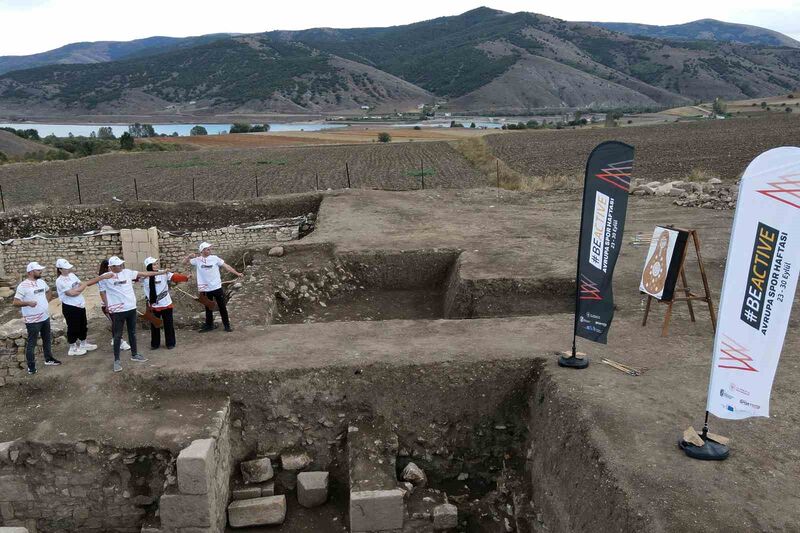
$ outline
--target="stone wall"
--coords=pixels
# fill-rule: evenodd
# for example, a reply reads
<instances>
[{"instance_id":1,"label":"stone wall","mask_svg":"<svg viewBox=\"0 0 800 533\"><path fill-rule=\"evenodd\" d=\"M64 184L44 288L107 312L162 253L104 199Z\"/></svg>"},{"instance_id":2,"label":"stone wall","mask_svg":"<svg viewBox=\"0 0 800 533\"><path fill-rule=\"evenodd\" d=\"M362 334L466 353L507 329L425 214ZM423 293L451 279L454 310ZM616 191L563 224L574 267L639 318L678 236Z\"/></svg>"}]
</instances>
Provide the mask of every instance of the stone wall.
<instances>
[{"instance_id":1,"label":"stone wall","mask_svg":"<svg viewBox=\"0 0 800 533\"><path fill-rule=\"evenodd\" d=\"M0 443L0 526L26 526L30 533L77 531L88 533L98 533L112 531L120 533L139 533L144 515L161 494L172 457L170 451L150 449L123 450L101 445L92 441L69 444L48 444L19 441Z\"/></svg>"},{"instance_id":2,"label":"stone wall","mask_svg":"<svg viewBox=\"0 0 800 533\"><path fill-rule=\"evenodd\" d=\"M75 265L77 275L83 279L87 279L96 275L100 261L112 255L122 255L122 246L119 231L111 230L88 235L48 238L37 236L6 241L0 247L0 255L2 255L0 275L18 280L25 275L25 268L28 262L37 261L49 269L44 273L47 280L53 282L56 276L55 261L59 258L65 258Z\"/></svg>"},{"instance_id":3,"label":"stone wall","mask_svg":"<svg viewBox=\"0 0 800 533\"><path fill-rule=\"evenodd\" d=\"M176 462L177 484L172 484L159 500L159 509L160 523L144 526L141 531L149 533L220 533L225 530L227 519L226 510L228 501L232 465L231 456L230 425L230 403L226 402L225 407L217 413L212 434L209 438L195 440L179 454Z\"/></svg>"}]
</instances>

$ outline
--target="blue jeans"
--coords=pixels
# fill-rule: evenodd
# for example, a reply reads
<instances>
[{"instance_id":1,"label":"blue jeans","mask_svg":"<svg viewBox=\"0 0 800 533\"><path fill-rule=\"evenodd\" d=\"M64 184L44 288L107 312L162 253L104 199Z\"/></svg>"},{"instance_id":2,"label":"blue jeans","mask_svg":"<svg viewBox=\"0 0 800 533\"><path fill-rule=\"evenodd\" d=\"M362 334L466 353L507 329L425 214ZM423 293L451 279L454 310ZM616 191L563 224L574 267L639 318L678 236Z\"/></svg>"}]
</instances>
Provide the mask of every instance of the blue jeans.
<instances>
[{"instance_id":1,"label":"blue jeans","mask_svg":"<svg viewBox=\"0 0 800 533\"><path fill-rule=\"evenodd\" d=\"M26 323L27 334L26 356L27 364L29 370L35 370L35 349L38 337L41 335L43 348L44 360L49 361L53 359L51 348L51 324L49 318L43 321L34 323Z\"/></svg>"}]
</instances>

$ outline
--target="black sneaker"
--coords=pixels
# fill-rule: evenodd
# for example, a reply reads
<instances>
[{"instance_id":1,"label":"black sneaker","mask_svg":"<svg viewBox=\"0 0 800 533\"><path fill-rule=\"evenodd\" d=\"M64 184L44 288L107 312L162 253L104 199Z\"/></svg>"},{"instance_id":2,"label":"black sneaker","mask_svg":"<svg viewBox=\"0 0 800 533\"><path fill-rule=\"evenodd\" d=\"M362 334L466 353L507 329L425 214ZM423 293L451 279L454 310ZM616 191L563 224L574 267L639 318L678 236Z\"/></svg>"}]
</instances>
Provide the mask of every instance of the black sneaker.
<instances>
[{"instance_id":1,"label":"black sneaker","mask_svg":"<svg viewBox=\"0 0 800 533\"><path fill-rule=\"evenodd\" d=\"M47 360L45 361L45 365L48 366L58 366L62 364L60 361L54 358L53 359Z\"/></svg>"},{"instance_id":2,"label":"black sneaker","mask_svg":"<svg viewBox=\"0 0 800 533\"><path fill-rule=\"evenodd\" d=\"M234 329L230 326L226 327L224 329L225 332L232 332L233 330Z\"/></svg>"},{"instance_id":3,"label":"black sneaker","mask_svg":"<svg viewBox=\"0 0 800 533\"><path fill-rule=\"evenodd\" d=\"M211 327L204 325L198 330L201 332L207 332L211 331L217 327L215 326L211 326Z\"/></svg>"},{"instance_id":4,"label":"black sneaker","mask_svg":"<svg viewBox=\"0 0 800 533\"><path fill-rule=\"evenodd\" d=\"M27 371L28 374L31 375L35 374L37 371L35 367L29 367Z\"/></svg>"}]
</instances>

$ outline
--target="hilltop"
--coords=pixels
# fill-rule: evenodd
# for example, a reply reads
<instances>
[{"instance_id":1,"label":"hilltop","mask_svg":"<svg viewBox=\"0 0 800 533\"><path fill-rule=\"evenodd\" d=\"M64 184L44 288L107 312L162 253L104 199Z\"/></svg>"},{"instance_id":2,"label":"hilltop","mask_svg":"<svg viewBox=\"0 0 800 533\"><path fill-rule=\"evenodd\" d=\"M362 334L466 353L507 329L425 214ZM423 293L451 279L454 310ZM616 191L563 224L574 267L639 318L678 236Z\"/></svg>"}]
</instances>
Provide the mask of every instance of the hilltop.
<instances>
[{"instance_id":1,"label":"hilltop","mask_svg":"<svg viewBox=\"0 0 800 533\"><path fill-rule=\"evenodd\" d=\"M587 23L570 22L532 13L508 13L481 7L458 16L440 18L408 25L383 28L337 29L325 28L220 37L200 44L184 45L165 51L94 64L46 66L0 74L0 115L42 114L184 113L316 113L352 111L364 106L386 111L415 109L417 104L445 101L451 110L480 112L524 112L539 108L647 108L688 104L698 100L755 98L784 93L800 85L800 50L784 46L747 45L730 42L662 40L622 34Z\"/></svg>"}]
</instances>

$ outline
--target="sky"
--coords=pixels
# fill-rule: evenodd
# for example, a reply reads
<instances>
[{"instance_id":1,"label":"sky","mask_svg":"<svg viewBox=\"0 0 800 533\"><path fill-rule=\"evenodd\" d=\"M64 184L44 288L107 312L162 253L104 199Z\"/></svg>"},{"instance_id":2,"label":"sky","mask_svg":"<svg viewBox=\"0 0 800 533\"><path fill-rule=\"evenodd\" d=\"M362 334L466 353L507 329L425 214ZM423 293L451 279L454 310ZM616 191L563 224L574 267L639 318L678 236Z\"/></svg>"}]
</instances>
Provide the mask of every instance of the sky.
<instances>
[{"instance_id":1,"label":"sky","mask_svg":"<svg viewBox=\"0 0 800 533\"><path fill-rule=\"evenodd\" d=\"M107 40L129 40L157 35L180 37L220 32L253 33L277 29L304 29L312 27L334 27L343 28L398 25L461 13L483 5L508 12L529 11L572 21L600 21L633 22L662 25L681 23L703 18L708 18L767 27L800 40L800 0L672 0L668 2L648 2L640 0L624 0L611 2L583 1L548 2L511 0L477 1L455 0L404 0L400 2L373 2L345 0L309 0L290 2L243 0L138 0L131 2L88 0L0 0L0 55L25 55L49 50L73 42Z\"/></svg>"}]
</instances>

